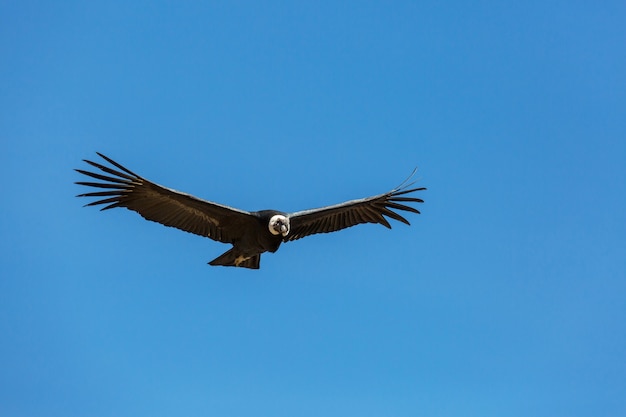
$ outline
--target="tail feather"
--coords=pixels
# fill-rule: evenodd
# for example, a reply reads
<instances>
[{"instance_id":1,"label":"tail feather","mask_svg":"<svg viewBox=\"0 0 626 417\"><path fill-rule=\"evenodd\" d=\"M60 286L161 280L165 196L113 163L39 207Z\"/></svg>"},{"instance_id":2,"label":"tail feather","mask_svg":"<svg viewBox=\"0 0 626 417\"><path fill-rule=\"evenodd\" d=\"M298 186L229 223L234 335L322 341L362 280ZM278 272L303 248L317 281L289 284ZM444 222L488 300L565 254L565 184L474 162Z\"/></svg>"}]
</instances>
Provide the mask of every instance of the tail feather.
<instances>
[{"instance_id":1,"label":"tail feather","mask_svg":"<svg viewBox=\"0 0 626 417\"><path fill-rule=\"evenodd\" d=\"M228 266L243 267L253 269L260 269L260 253L247 258L241 253L232 248L221 255L210 262L209 261L209 265L215 266L219 265L224 266Z\"/></svg>"}]
</instances>

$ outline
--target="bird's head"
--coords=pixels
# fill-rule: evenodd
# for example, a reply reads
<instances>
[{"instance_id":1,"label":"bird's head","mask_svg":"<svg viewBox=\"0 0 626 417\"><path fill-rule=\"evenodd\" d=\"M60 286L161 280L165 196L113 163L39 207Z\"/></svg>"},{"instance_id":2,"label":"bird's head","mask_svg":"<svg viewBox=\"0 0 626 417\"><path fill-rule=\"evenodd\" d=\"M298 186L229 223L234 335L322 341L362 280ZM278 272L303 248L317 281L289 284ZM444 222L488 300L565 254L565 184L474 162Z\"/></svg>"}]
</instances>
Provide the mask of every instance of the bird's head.
<instances>
[{"instance_id":1,"label":"bird's head","mask_svg":"<svg viewBox=\"0 0 626 417\"><path fill-rule=\"evenodd\" d=\"M275 215L270 218L268 227L270 232L274 235L282 235L284 238L289 233L290 229L290 224L289 220L286 216L282 215Z\"/></svg>"}]
</instances>

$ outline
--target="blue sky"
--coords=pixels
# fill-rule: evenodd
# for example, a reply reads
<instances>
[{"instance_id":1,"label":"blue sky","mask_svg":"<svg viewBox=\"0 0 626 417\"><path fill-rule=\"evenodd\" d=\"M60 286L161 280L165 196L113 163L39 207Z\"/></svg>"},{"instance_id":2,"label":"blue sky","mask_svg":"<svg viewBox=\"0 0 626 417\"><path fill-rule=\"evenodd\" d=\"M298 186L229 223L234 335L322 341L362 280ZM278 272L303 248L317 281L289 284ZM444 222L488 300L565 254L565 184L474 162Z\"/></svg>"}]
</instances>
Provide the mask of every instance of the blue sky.
<instances>
[{"instance_id":1,"label":"blue sky","mask_svg":"<svg viewBox=\"0 0 626 417\"><path fill-rule=\"evenodd\" d=\"M253 2L72 2L8 1L0 4L0 166L4 198L0 208L0 414L10 416L349 416L614 416L626 414L626 139L626 7L623 2ZM418 165L419 186L427 186L421 215L410 215L411 228L395 222L392 231L371 224L284 244L276 254L264 254L259 272L206 265L228 246L145 221L127 209L100 212L76 198L82 158L95 159L100 151L155 182L214 201L245 209L301 210L381 193L395 187Z\"/></svg>"}]
</instances>

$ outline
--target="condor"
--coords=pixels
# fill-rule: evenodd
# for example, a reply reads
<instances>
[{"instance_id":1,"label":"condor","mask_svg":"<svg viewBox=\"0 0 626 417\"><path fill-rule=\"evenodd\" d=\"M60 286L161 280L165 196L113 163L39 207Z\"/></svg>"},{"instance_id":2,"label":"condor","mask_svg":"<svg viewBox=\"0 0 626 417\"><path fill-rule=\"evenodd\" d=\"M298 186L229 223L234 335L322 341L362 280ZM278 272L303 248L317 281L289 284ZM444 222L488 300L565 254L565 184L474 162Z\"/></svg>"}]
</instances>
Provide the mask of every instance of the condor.
<instances>
[{"instance_id":1,"label":"condor","mask_svg":"<svg viewBox=\"0 0 626 417\"><path fill-rule=\"evenodd\" d=\"M232 248L209 263L211 265L235 266L256 269L260 268L260 255L265 252L276 252L282 242L293 241L312 234L333 232L363 223L375 223L392 228L385 216L409 225L409 221L391 209L420 213L417 209L404 203L423 203L422 199L407 195L427 188L410 188L413 183L407 184L408 178L403 184L387 193L320 208L289 213L272 210L250 212L207 201L154 183L134 173L101 153L96 153L115 168L87 160L83 160L105 174L76 169L79 173L104 182L90 182L80 181L75 184L103 189L78 195L78 197L95 197L100 199L89 203L85 206L105 205L101 210L122 207L135 211L146 219L221 242L232 244Z\"/></svg>"}]
</instances>

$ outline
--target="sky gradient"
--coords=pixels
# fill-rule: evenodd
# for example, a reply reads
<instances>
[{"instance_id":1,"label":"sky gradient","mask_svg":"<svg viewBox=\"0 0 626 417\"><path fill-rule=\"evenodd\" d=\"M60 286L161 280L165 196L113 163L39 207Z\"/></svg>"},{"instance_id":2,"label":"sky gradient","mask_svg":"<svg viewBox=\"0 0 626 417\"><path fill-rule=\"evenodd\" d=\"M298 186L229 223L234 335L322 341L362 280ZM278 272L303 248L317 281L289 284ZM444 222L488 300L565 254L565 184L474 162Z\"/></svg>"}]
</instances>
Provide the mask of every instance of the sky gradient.
<instances>
[{"instance_id":1,"label":"sky gradient","mask_svg":"<svg viewBox=\"0 0 626 417\"><path fill-rule=\"evenodd\" d=\"M0 415L7 416L417 416L626 416L626 4L618 1L590 2L260 2L48 2L11 0L0 3L0 171L4 196L0 208ZM283 244L277 253L262 255L260 271L207 266L229 246L146 221L129 210L98 211L77 198L83 158L95 159L97 150L159 184L242 209L296 211L382 193L401 183L417 165L417 185L426 187L421 215L408 215L411 227L395 222L391 231L373 224Z\"/></svg>"}]
</instances>

